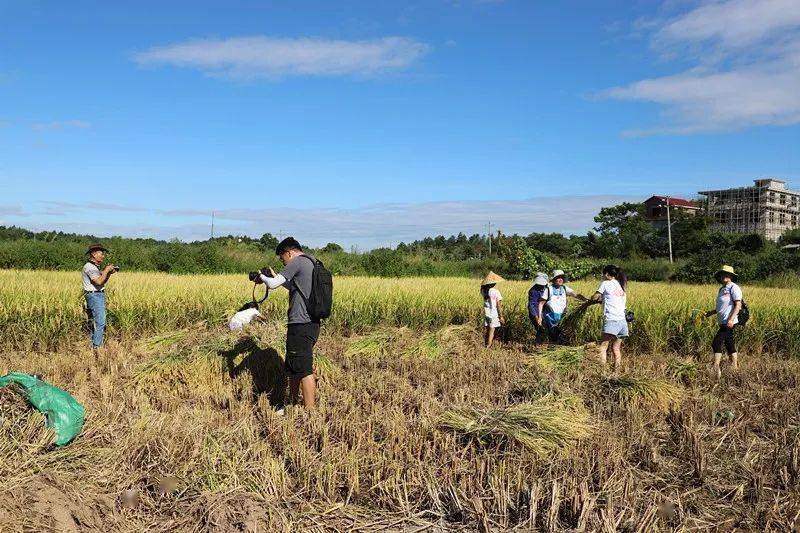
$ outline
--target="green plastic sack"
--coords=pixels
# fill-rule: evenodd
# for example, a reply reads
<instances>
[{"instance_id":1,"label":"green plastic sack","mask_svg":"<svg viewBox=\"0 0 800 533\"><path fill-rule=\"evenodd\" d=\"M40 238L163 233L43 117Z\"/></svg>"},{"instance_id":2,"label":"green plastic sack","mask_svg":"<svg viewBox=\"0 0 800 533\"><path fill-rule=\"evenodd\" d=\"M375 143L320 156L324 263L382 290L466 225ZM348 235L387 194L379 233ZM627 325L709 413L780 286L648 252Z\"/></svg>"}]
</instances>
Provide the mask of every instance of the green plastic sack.
<instances>
[{"instance_id":1,"label":"green plastic sack","mask_svg":"<svg viewBox=\"0 0 800 533\"><path fill-rule=\"evenodd\" d=\"M16 384L18 389L31 405L46 416L48 427L54 430L56 437L55 445L64 446L73 440L80 432L84 423L85 411L84 407L65 391L42 381L34 376L19 372L12 372L0 378L0 387Z\"/></svg>"}]
</instances>

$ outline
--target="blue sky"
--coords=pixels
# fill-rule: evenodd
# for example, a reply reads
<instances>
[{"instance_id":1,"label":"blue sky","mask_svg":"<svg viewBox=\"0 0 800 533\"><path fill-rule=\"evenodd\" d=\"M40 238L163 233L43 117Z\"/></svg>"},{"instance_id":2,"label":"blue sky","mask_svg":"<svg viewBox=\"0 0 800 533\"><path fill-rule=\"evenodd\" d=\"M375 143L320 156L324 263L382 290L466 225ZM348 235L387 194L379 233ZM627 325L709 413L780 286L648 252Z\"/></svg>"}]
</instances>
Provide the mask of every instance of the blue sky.
<instances>
[{"instance_id":1,"label":"blue sky","mask_svg":"<svg viewBox=\"0 0 800 533\"><path fill-rule=\"evenodd\" d=\"M794 0L532 2L519 0L435 0L400 2L333 1L117 2L3 0L0 13L0 223L43 229L190 239L207 237L211 210L216 211L218 233L290 233L314 245L330 241L367 248L440 233L483 231L488 221L508 232L553 231L584 232L600 205L661 194L692 196L697 190L747 184L758 176L778 176L800 190L800 5Z\"/></svg>"}]
</instances>

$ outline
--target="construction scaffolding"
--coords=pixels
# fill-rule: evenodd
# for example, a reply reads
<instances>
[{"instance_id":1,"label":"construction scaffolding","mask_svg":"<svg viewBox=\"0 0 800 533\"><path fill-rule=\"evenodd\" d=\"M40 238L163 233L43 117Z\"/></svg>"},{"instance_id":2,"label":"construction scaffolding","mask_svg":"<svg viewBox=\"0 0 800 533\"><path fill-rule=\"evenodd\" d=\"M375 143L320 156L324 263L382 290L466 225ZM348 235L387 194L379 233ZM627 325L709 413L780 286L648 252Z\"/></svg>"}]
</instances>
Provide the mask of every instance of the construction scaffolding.
<instances>
[{"instance_id":1,"label":"construction scaffolding","mask_svg":"<svg viewBox=\"0 0 800 533\"><path fill-rule=\"evenodd\" d=\"M713 219L716 228L729 233L754 233L776 242L785 231L798 227L798 216L800 216L800 193L786 189L784 181L769 178L754 180L755 186L698 192L706 197L705 206L706 213Z\"/></svg>"}]
</instances>

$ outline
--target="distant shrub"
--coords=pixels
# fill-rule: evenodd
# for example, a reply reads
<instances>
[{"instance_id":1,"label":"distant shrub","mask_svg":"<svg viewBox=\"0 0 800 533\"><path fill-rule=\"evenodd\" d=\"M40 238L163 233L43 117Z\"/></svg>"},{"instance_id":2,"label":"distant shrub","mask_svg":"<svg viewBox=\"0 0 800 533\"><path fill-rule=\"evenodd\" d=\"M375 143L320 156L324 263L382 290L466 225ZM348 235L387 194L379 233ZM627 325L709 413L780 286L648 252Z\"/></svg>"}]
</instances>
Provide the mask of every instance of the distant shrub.
<instances>
[{"instance_id":1,"label":"distant shrub","mask_svg":"<svg viewBox=\"0 0 800 533\"><path fill-rule=\"evenodd\" d=\"M677 269L673 278L678 281L693 283L714 283L713 276L722 264L732 265L741 281L745 281L755 279L758 269L758 257L737 251L716 251L712 250L707 253L693 256Z\"/></svg>"},{"instance_id":2,"label":"distant shrub","mask_svg":"<svg viewBox=\"0 0 800 533\"><path fill-rule=\"evenodd\" d=\"M667 281L672 277L676 269L675 264L670 264L668 260L660 259L630 259L622 262L620 265L629 279L635 281Z\"/></svg>"}]
</instances>

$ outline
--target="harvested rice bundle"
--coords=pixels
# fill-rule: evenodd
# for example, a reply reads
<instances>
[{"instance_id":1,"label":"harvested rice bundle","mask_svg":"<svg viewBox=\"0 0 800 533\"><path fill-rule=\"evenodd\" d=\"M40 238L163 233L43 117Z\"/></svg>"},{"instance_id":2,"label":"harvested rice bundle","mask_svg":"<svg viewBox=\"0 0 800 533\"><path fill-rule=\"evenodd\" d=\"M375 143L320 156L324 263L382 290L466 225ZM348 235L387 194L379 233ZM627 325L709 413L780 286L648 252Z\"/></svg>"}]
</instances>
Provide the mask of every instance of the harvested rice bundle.
<instances>
[{"instance_id":1,"label":"harvested rice bundle","mask_svg":"<svg viewBox=\"0 0 800 533\"><path fill-rule=\"evenodd\" d=\"M517 404L504 408L486 409L467 407L447 411L442 417L442 426L486 442L494 441L503 443L517 442L541 457L567 446L589 435L592 429L587 412L580 398L569 396L556 397L549 395L534 401Z\"/></svg>"},{"instance_id":2,"label":"harvested rice bundle","mask_svg":"<svg viewBox=\"0 0 800 533\"><path fill-rule=\"evenodd\" d=\"M656 408L661 411L667 411L671 407L680 403L681 397L681 388L670 381L643 377L638 377L627 375L608 378L602 381L601 386L606 393L622 404L634 407L644 405Z\"/></svg>"},{"instance_id":3,"label":"harvested rice bundle","mask_svg":"<svg viewBox=\"0 0 800 533\"><path fill-rule=\"evenodd\" d=\"M584 347L564 346L549 347L549 349L532 359L534 363L548 370L555 370L564 373L579 367L585 356L585 351Z\"/></svg>"}]
</instances>

